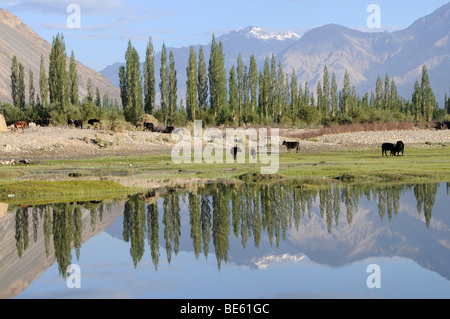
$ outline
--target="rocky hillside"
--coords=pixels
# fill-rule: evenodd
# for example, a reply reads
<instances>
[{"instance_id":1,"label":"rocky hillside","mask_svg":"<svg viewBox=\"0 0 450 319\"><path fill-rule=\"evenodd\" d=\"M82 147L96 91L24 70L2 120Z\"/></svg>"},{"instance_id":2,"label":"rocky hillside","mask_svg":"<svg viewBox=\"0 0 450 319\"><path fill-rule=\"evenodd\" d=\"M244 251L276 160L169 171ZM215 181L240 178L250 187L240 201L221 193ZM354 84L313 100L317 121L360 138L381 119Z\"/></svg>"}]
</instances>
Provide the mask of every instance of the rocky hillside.
<instances>
[{"instance_id":1,"label":"rocky hillside","mask_svg":"<svg viewBox=\"0 0 450 319\"><path fill-rule=\"evenodd\" d=\"M28 74L30 70L33 72L36 90L39 91L39 87L38 82L39 78L40 60L41 54L44 58L46 63L46 69L48 70L49 55L51 48L51 44L47 42L26 25L16 16L5 10L0 8L0 101L12 102L10 85L11 65L12 58L15 54L19 62L23 64L26 73L25 84L28 92ZM120 103L120 92L118 88L111 84L109 80L95 70L91 69L77 61L77 68L79 79L79 87L80 99L87 95L87 84L90 77L94 88L98 87L102 95L107 92L110 98L115 99ZM67 69L70 61L68 57ZM66 52L69 56L71 52ZM26 99L28 99L28 94L26 94ZM74 51L75 57L77 53Z\"/></svg>"}]
</instances>

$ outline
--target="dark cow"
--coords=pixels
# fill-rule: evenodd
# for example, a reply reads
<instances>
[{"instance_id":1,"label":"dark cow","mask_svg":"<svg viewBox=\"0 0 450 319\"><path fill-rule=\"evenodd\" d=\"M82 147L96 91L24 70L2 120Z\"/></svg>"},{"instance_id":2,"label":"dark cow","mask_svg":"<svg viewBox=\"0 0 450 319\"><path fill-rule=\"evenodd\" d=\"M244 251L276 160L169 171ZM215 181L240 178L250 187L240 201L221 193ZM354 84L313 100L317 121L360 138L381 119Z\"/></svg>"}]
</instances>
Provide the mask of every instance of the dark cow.
<instances>
[{"instance_id":1,"label":"dark cow","mask_svg":"<svg viewBox=\"0 0 450 319\"><path fill-rule=\"evenodd\" d=\"M382 146L382 156L386 155L387 156L388 156L387 151L390 151L391 155L392 155L395 145L391 143L383 143Z\"/></svg>"},{"instance_id":2,"label":"dark cow","mask_svg":"<svg viewBox=\"0 0 450 319\"><path fill-rule=\"evenodd\" d=\"M49 126L50 122L48 119L40 120L42 119L37 119L35 122L37 126L39 126L44 127Z\"/></svg>"},{"instance_id":3,"label":"dark cow","mask_svg":"<svg viewBox=\"0 0 450 319\"><path fill-rule=\"evenodd\" d=\"M172 126L167 126L163 131L163 133L169 134L173 132L174 131L174 127Z\"/></svg>"},{"instance_id":4,"label":"dark cow","mask_svg":"<svg viewBox=\"0 0 450 319\"><path fill-rule=\"evenodd\" d=\"M149 122L144 122L144 129L147 131L153 132L154 130L154 124Z\"/></svg>"},{"instance_id":5,"label":"dark cow","mask_svg":"<svg viewBox=\"0 0 450 319\"><path fill-rule=\"evenodd\" d=\"M91 125L96 125L94 124L101 122L97 119L90 119L89 121L88 119L88 124Z\"/></svg>"},{"instance_id":6,"label":"dark cow","mask_svg":"<svg viewBox=\"0 0 450 319\"><path fill-rule=\"evenodd\" d=\"M236 161L237 154L238 152L242 152L240 148L236 146L234 148L233 146L230 150L231 155L233 155L233 157Z\"/></svg>"},{"instance_id":7,"label":"dark cow","mask_svg":"<svg viewBox=\"0 0 450 319\"><path fill-rule=\"evenodd\" d=\"M401 141L397 141L397 142L394 148L391 152L392 152L395 157L397 155L400 156L400 151L403 157L404 153L404 143Z\"/></svg>"},{"instance_id":8,"label":"dark cow","mask_svg":"<svg viewBox=\"0 0 450 319\"><path fill-rule=\"evenodd\" d=\"M79 127L81 130L83 127L83 121L81 120L76 120L75 119L74 124L77 129Z\"/></svg>"},{"instance_id":9,"label":"dark cow","mask_svg":"<svg viewBox=\"0 0 450 319\"><path fill-rule=\"evenodd\" d=\"M255 160L256 156L256 151L253 147L250 151L250 154Z\"/></svg>"},{"instance_id":10,"label":"dark cow","mask_svg":"<svg viewBox=\"0 0 450 319\"><path fill-rule=\"evenodd\" d=\"M70 126L74 125L74 120L70 119L69 118L67 123L69 127Z\"/></svg>"},{"instance_id":11,"label":"dark cow","mask_svg":"<svg viewBox=\"0 0 450 319\"><path fill-rule=\"evenodd\" d=\"M15 122L14 125L14 131L18 131L19 127L20 129L21 127L23 132L25 128L29 127L29 123L26 121L18 121L20 122Z\"/></svg>"},{"instance_id":12,"label":"dark cow","mask_svg":"<svg viewBox=\"0 0 450 319\"><path fill-rule=\"evenodd\" d=\"M296 149L298 153L299 149L299 142L289 142L283 141L282 145L285 145L287 148L287 150Z\"/></svg>"}]
</instances>

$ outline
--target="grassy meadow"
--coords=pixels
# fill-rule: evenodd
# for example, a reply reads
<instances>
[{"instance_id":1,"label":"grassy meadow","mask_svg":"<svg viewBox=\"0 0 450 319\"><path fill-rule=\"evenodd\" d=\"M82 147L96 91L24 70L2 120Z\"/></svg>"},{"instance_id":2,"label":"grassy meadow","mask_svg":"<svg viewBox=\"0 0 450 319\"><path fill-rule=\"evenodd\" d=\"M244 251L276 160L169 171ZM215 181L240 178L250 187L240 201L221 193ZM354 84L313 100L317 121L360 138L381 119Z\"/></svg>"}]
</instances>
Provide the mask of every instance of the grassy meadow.
<instances>
[{"instance_id":1,"label":"grassy meadow","mask_svg":"<svg viewBox=\"0 0 450 319\"><path fill-rule=\"evenodd\" d=\"M28 202L27 203L101 199L112 198L147 190L145 186L131 186L121 183L121 179L131 180L136 179L148 181L158 180L160 185L174 183L180 185L194 181L207 181L244 180L245 182L294 181L304 184L314 184L332 181L351 183L405 183L450 181L450 147L441 146L430 148L408 148L403 156L395 156L382 157L379 148L370 148L352 151L334 151L305 153L299 152L280 152L278 170L276 174L264 175L260 173L262 167L271 165L262 163L258 159L257 163L249 163L248 154L244 163L227 163L224 157L224 163L174 163L170 154L133 157L107 157L87 159L32 161L30 165L0 166L0 201L12 203Z\"/></svg>"}]
</instances>

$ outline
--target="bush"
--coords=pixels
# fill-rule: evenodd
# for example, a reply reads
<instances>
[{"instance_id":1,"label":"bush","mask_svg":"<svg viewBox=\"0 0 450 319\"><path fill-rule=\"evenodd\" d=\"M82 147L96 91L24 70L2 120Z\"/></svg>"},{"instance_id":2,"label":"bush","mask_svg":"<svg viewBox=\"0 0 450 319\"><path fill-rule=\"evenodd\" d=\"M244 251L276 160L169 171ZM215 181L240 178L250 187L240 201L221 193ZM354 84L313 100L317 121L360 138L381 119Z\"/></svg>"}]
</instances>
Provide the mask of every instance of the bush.
<instances>
[{"instance_id":1,"label":"bush","mask_svg":"<svg viewBox=\"0 0 450 319\"><path fill-rule=\"evenodd\" d=\"M95 119L99 119L101 114L100 109L100 108L93 103L91 102L86 102L84 103L83 103L80 109L81 114L81 119L84 120Z\"/></svg>"},{"instance_id":2,"label":"bush","mask_svg":"<svg viewBox=\"0 0 450 319\"><path fill-rule=\"evenodd\" d=\"M288 127L292 126L292 119L289 117L285 115L284 115L280 117L279 124L282 126L284 126Z\"/></svg>"},{"instance_id":3,"label":"bush","mask_svg":"<svg viewBox=\"0 0 450 319\"><path fill-rule=\"evenodd\" d=\"M172 118L171 123L171 124L176 127L178 127L185 126L187 122L187 118L185 114L177 113L176 112Z\"/></svg>"},{"instance_id":4,"label":"bush","mask_svg":"<svg viewBox=\"0 0 450 319\"><path fill-rule=\"evenodd\" d=\"M24 119L24 115L22 111L17 107L8 103L6 103L1 105L0 112L5 118L6 123L8 126L18 121L20 121Z\"/></svg>"},{"instance_id":5,"label":"bush","mask_svg":"<svg viewBox=\"0 0 450 319\"><path fill-rule=\"evenodd\" d=\"M318 123L320 119L320 115L316 107L308 105L306 106L302 106L299 111L298 116L299 119L303 121L307 124L309 125L316 124Z\"/></svg>"}]
</instances>

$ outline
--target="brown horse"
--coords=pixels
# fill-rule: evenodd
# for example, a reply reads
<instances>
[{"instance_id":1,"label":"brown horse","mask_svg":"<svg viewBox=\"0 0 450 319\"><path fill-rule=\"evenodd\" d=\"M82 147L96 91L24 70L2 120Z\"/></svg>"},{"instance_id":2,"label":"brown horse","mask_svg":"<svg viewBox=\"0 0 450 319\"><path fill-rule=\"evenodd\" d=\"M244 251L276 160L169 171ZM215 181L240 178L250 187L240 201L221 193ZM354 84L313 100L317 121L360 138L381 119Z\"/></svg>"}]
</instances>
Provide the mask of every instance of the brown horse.
<instances>
[{"instance_id":1,"label":"brown horse","mask_svg":"<svg viewBox=\"0 0 450 319\"><path fill-rule=\"evenodd\" d=\"M21 121L14 123L14 131L18 131L19 128L22 128L22 131L25 131L23 130L29 126L29 125L27 121Z\"/></svg>"}]
</instances>

